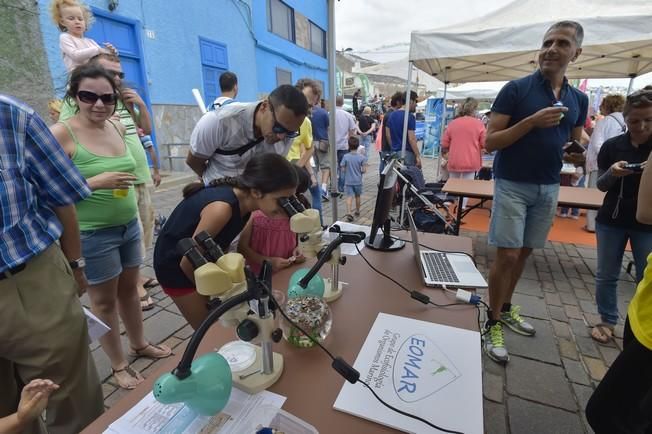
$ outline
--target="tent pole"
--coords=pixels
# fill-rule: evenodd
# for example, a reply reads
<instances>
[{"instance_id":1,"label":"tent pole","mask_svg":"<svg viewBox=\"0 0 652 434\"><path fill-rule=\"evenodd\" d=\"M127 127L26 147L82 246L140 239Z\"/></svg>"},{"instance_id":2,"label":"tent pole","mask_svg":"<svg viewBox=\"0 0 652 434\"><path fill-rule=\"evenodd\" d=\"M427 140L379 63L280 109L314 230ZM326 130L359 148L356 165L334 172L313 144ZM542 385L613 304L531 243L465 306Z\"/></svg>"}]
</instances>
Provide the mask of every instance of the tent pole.
<instances>
[{"instance_id":1,"label":"tent pole","mask_svg":"<svg viewBox=\"0 0 652 434\"><path fill-rule=\"evenodd\" d=\"M336 82L336 57L335 34L335 9L334 5L337 0L328 0L328 75L329 103L327 108L329 112L329 131L330 153L330 192L337 192L337 169L336 136ZM331 197L332 217L332 222L338 221L338 214L337 197Z\"/></svg>"},{"instance_id":2,"label":"tent pole","mask_svg":"<svg viewBox=\"0 0 652 434\"><path fill-rule=\"evenodd\" d=\"M447 110L446 106L447 90L448 83L447 76L447 72L450 67L445 67L444 72L444 89L442 105L442 117L440 125L439 144L438 155L436 161L436 174L435 181L439 182L441 163L441 156L442 142L444 131L444 126L446 118ZM433 148L433 152L435 151Z\"/></svg>"},{"instance_id":3,"label":"tent pole","mask_svg":"<svg viewBox=\"0 0 652 434\"><path fill-rule=\"evenodd\" d=\"M401 159L405 159L406 152L407 132L409 115L410 103L411 86L412 70L412 62L408 62L408 71L406 91L406 100L404 108L403 106L404 111L403 130L402 136Z\"/></svg>"},{"instance_id":4,"label":"tent pole","mask_svg":"<svg viewBox=\"0 0 652 434\"><path fill-rule=\"evenodd\" d=\"M630 78L627 91L627 95L629 95L631 93L635 76L630 76Z\"/></svg>"}]
</instances>

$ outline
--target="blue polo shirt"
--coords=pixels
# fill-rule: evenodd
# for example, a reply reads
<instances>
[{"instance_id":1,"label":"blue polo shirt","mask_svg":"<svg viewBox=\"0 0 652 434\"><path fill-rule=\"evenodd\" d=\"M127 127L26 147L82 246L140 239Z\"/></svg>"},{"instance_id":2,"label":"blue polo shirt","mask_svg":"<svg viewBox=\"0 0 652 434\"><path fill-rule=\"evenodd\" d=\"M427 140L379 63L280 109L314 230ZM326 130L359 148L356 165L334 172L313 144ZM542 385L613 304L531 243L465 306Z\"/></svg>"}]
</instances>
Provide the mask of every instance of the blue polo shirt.
<instances>
[{"instance_id":1,"label":"blue polo shirt","mask_svg":"<svg viewBox=\"0 0 652 434\"><path fill-rule=\"evenodd\" d=\"M494 161L493 171L496 177L513 181L540 184L559 184L562 164L563 146L570 139L572 130L576 127L584 125L586 119L588 106L588 97L580 91L572 86L564 79L559 99L568 109L559 125L549 128L534 128L510 146L497 152ZM533 74L507 83L498 94L491 109L494 112L510 116L508 128L544 108L553 106L556 100L550 83L538 69Z\"/></svg>"},{"instance_id":2,"label":"blue polo shirt","mask_svg":"<svg viewBox=\"0 0 652 434\"><path fill-rule=\"evenodd\" d=\"M313 140L317 141L322 140L328 140L328 131L329 121L328 112L324 109L320 107L312 107L312 113L311 120L312 124Z\"/></svg>"}]
</instances>

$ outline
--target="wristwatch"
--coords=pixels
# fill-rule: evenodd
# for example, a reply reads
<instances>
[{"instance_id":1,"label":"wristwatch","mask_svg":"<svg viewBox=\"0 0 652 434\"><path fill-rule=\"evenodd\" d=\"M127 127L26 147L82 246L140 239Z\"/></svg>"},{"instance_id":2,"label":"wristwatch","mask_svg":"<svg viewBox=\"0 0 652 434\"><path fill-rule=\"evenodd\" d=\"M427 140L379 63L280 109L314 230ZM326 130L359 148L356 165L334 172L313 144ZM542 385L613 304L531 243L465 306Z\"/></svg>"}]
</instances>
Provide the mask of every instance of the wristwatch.
<instances>
[{"instance_id":1,"label":"wristwatch","mask_svg":"<svg viewBox=\"0 0 652 434\"><path fill-rule=\"evenodd\" d=\"M84 257L81 257L77 259L72 261L69 261L69 264L72 270L74 270L78 268L84 268L86 264L85 259Z\"/></svg>"}]
</instances>

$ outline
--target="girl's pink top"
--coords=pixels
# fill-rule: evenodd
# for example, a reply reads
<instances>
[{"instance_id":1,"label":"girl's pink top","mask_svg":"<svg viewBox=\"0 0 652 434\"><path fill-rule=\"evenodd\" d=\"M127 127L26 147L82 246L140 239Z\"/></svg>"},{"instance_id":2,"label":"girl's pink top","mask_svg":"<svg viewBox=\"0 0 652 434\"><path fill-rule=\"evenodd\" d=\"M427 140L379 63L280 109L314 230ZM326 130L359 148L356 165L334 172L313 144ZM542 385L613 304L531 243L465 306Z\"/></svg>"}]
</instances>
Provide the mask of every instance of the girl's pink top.
<instances>
[{"instance_id":1,"label":"girl's pink top","mask_svg":"<svg viewBox=\"0 0 652 434\"><path fill-rule=\"evenodd\" d=\"M60 47L62 54L64 63L68 72L72 71L76 67L84 64L93 57L101 53L102 51L101 47L92 39L83 37L79 38L71 35L66 32L60 33Z\"/></svg>"},{"instance_id":2,"label":"girl's pink top","mask_svg":"<svg viewBox=\"0 0 652 434\"><path fill-rule=\"evenodd\" d=\"M262 212L258 210L252 213L252 230L250 242L250 246L254 251L263 256L288 258L292 256L294 250L297 245L296 236L290 229L290 223L288 218L269 218ZM254 273L258 274L261 264L251 261L247 261L247 265L249 265Z\"/></svg>"},{"instance_id":3,"label":"girl's pink top","mask_svg":"<svg viewBox=\"0 0 652 434\"><path fill-rule=\"evenodd\" d=\"M479 119L469 116L464 116L455 119L447 126L442 142L442 148L449 149L448 162L448 170L452 172L478 172L482 166L482 150L485 144L486 131L484 125Z\"/></svg>"}]
</instances>

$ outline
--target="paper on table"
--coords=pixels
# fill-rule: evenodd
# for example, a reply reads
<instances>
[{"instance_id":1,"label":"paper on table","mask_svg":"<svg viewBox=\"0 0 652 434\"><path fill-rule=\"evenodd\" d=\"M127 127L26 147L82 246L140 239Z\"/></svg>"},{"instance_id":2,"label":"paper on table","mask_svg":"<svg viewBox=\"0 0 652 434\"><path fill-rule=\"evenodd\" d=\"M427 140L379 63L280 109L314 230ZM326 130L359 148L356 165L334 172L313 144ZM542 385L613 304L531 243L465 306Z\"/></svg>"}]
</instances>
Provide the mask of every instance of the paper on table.
<instances>
[{"instance_id":1,"label":"paper on table","mask_svg":"<svg viewBox=\"0 0 652 434\"><path fill-rule=\"evenodd\" d=\"M269 391L263 391L255 395L251 395L233 387L228 404L221 412L213 416L203 416L199 415L182 404L165 405L157 402L151 392L146 396L119 419L109 426L105 434L192 434L196 433L207 434L229 434L254 433L259 425L268 426L274 417L276 412L258 411L261 407L280 409L287 398Z\"/></svg>"},{"instance_id":2,"label":"paper on table","mask_svg":"<svg viewBox=\"0 0 652 434\"><path fill-rule=\"evenodd\" d=\"M363 380L387 403L399 409L421 417L442 427L470 434L481 434L483 430L482 372L481 367L480 334L476 332L388 314L379 313L353 365L360 373ZM420 434L440 432L418 421L388 410L362 385L345 382L334 404L335 409L400 430Z\"/></svg>"},{"instance_id":3,"label":"paper on table","mask_svg":"<svg viewBox=\"0 0 652 434\"><path fill-rule=\"evenodd\" d=\"M359 225L351 223L339 221L337 221L332 225L338 225L341 231L352 232L364 232L368 238L370 234L371 230L370 226ZM351 244L341 244L340 249L342 255L353 256L358 254L355 245ZM329 232L330 227L324 231L323 240L329 242L333 240L337 237L337 233ZM358 243L357 242L358 249L363 250L365 246L364 240Z\"/></svg>"},{"instance_id":4,"label":"paper on table","mask_svg":"<svg viewBox=\"0 0 652 434\"><path fill-rule=\"evenodd\" d=\"M92 343L97 340L112 329L96 316L89 310L83 306L83 311L86 317L89 336Z\"/></svg>"}]
</instances>

